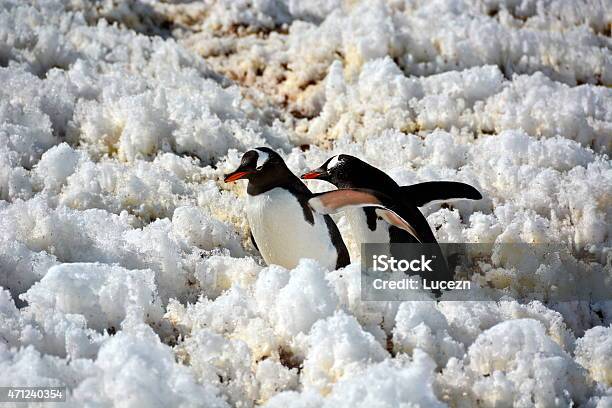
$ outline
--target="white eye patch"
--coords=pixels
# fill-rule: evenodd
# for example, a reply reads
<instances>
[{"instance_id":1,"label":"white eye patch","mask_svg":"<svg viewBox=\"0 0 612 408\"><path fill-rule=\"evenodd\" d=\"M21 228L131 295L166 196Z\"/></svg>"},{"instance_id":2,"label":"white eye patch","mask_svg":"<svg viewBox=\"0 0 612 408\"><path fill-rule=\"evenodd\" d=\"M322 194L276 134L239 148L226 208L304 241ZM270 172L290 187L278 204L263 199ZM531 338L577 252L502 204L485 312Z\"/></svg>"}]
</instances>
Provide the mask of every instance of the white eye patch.
<instances>
[{"instance_id":1,"label":"white eye patch","mask_svg":"<svg viewBox=\"0 0 612 408\"><path fill-rule=\"evenodd\" d=\"M260 150L256 150L258 154L258 158L256 164L256 168L259 169L266 163L269 157L269 154L265 152Z\"/></svg>"},{"instance_id":2,"label":"white eye patch","mask_svg":"<svg viewBox=\"0 0 612 408\"><path fill-rule=\"evenodd\" d=\"M327 165L327 170L331 169L335 167L339 164L340 160L339 159L339 155L336 155L331 159Z\"/></svg>"}]
</instances>

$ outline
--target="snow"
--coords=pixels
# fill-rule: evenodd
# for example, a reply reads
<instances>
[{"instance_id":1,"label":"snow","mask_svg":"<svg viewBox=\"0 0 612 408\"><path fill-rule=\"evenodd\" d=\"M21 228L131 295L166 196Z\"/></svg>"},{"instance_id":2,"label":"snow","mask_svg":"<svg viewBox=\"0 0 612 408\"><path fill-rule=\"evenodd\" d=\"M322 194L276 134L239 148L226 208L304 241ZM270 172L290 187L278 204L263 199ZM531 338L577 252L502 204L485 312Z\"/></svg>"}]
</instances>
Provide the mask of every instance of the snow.
<instances>
[{"instance_id":1,"label":"snow","mask_svg":"<svg viewBox=\"0 0 612 408\"><path fill-rule=\"evenodd\" d=\"M400 306L395 319L396 323L393 332L393 346L396 353L401 352L410 354L416 349L423 350L433 358L439 366L444 367L451 356L461 358L465 352L463 343L454 340L449 333L450 328L444 315L437 308L435 302L425 301L403 302Z\"/></svg>"},{"instance_id":2,"label":"snow","mask_svg":"<svg viewBox=\"0 0 612 408\"><path fill-rule=\"evenodd\" d=\"M375 364L363 374L351 379L340 381L334 388L324 406L351 407L361 407L378 406L382 407L415 406L441 407L445 406L435 395L433 391L434 364L425 352L418 350L414 353L412 362L401 359L395 361L387 360L381 363Z\"/></svg>"},{"instance_id":3,"label":"snow","mask_svg":"<svg viewBox=\"0 0 612 408\"><path fill-rule=\"evenodd\" d=\"M324 393L330 392L329 387L339 379L346 378L360 372L369 364L382 361L387 357L387 353L371 334L363 331L355 318L340 312L328 318L315 323L306 338L298 338L299 348L304 349L305 360L303 364L302 381L305 388L315 388Z\"/></svg>"},{"instance_id":4,"label":"snow","mask_svg":"<svg viewBox=\"0 0 612 408\"><path fill-rule=\"evenodd\" d=\"M579 402L583 399L586 387L582 368L551 339L545 333L544 327L537 321L530 319L518 319L501 323L482 333L468 349L469 367L476 375L473 391L487 405L498 403L509 405L523 405L531 403L544 406L570 404L569 396Z\"/></svg>"},{"instance_id":5,"label":"snow","mask_svg":"<svg viewBox=\"0 0 612 408\"><path fill-rule=\"evenodd\" d=\"M325 279L325 270L314 261L306 259L301 261L295 269L290 271L278 268L271 268L260 272L254 290L254 295L259 312L265 311L278 336L287 342L301 333L308 333L314 323L331 315L337 307L338 301L336 294Z\"/></svg>"},{"instance_id":6,"label":"snow","mask_svg":"<svg viewBox=\"0 0 612 408\"><path fill-rule=\"evenodd\" d=\"M146 321L155 322L161 318L162 311L154 283L154 273L150 270L129 270L119 267L100 264L72 263L57 265L51 268L42 279L28 290L22 297L27 302L33 313L43 315L49 310L54 310L64 314L78 314L85 317L88 327L97 330L102 330L113 327L118 327L129 313L141 314L140 318Z\"/></svg>"},{"instance_id":7,"label":"snow","mask_svg":"<svg viewBox=\"0 0 612 408\"><path fill-rule=\"evenodd\" d=\"M607 327L597 326L586 331L583 337L578 340L575 353L577 361L589 370L590 377L594 380L608 386L612 385L612 365L609 358L610 353L612 350L612 343L610 333L612 327Z\"/></svg>"},{"instance_id":8,"label":"snow","mask_svg":"<svg viewBox=\"0 0 612 408\"><path fill-rule=\"evenodd\" d=\"M612 280L612 163L612 63L609 8L603 1L330 1L260 0L174 1L0 0L0 373L0 386L68 386L67 406L295 407L496 406L610 406L612 399ZM265 265L248 238L244 183L223 184L223 174L235 169L244 151L266 145L279 151L295 174L317 167L334 154L353 154L384 170L401 185L440 179L467 182L482 191L484 200L432 204L422 209L440 242L479 242L478 262L484 278L508 295L499 302L432 301L430 294L411 302L370 302L361 300L359 249L342 214L335 218L354 262L342 270L328 271L314 260L302 260L294 270ZM538 245L530 258L509 250L508 243L543 244L553 242L564 249L551 255ZM522 304L513 299L530 289L541 297ZM576 292L582 297L557 302L548 296ZM316 180L307 182L312 191L325 191L330 185Z\"/></svg>"},{"instance_id":9,"label":"snow","mask_svg":"<svg viewBox=\"0 0 612 408\"><path fill-rule=\"evenodd\" d=\"M121 332L105 343L99 352L90 374L74 390L72 398L77 406L98 400L104 405L133 407L142 406L172 406L187 407L201 404L212 407L227 407L228 405L219 395L218 389L209 384L198 384L190 368L175 363L173 350L159 341L159 339L149 327L137 325L128 332ZM105 390L117 391L111 393Z\"/></svg>"}]
</instances>

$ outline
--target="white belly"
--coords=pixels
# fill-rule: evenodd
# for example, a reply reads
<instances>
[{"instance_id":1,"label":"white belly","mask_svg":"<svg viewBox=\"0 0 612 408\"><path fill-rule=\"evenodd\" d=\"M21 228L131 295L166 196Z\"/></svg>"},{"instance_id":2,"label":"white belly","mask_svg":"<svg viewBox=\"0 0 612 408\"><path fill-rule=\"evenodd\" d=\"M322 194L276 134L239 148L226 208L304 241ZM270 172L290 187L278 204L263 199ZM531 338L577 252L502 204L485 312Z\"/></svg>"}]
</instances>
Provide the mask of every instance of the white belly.
<instances>
[{"instance_id":1,"label":"white belly","mask_svg":"<svg viewBox=\"0 0 612 408\"><path fill-rule=\"evenodd\" d=\"M376 228L374 231L370 230L367 223L367 218L362 208L355 208L346 210L346 217L351 227L351 231L354 239L359 245L363 243L390 243L389 228L389 224L385 221L377 217Z\"/></svg>"},{"instance_id":2,"label":"white belly","mask_svg":"<svg viewBox=\"0 0 612 408\"><path fill-rule=\"evenodd\" d=\"M311 258L316 260L323 266L331 270L335 270L337 258L337 251L333 245L324 219L322 215L313 212L314 226L305 220L302 207L295 196L285 189L275 188L259 195L247 197L247 216L251 231L261 254L267 264L276 264L289 269L296 266L301 258Z\"/></svg>"}]
</instances>

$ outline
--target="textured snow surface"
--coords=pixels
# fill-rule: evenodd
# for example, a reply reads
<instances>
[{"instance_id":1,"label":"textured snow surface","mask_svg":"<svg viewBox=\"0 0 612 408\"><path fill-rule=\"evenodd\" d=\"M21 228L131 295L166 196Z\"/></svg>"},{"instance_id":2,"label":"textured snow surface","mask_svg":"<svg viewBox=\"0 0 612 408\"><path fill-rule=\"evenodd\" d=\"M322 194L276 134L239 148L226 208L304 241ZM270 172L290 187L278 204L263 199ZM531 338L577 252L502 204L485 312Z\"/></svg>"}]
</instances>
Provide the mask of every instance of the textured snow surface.
<instances>
[{"instance_id":1,"label":"textured snow surface","mask_svg":"<svg viewBox=\"0 0 612 408\"><path fill-rule=\"evenodd\" d=\"M612 302L546 302L547 291L580 288L612 293L612 139L612 8L609 1L534 0L334 1L263 0L179 1L0 0L0 386L68 386L68 406L125 407L389 407L612 406ZM510 296L502 302L431 302L376 302L361 301L357 248L344 217L335 218L355 261L343 270L329 271L305 258L294 270L265 266L248 238L244 184L223 184L221 175L235 168L243 151L262 144L277 149L296 173L318 166L334 153L354 154L389 173L400 185L440 179L468 182L483 192L484 200L422 208L439 241L493 243L480 255L482 271ZM525 263L497 243L562 243L569 251L562 257L535 256ZM528 287L545 295L527 304L511 299ZM320 192L330 187L314 180L308 186Z\"/></svg>"}]
</instances>

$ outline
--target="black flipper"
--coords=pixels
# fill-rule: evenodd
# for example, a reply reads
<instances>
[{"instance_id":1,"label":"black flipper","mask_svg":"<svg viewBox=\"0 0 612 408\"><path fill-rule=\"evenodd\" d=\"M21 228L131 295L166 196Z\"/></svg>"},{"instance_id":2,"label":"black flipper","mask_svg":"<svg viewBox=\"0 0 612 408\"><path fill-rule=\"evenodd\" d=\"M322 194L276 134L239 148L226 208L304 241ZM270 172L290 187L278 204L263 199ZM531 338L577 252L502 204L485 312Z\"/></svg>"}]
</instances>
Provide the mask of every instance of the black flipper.
<instances>
[{"instance_id":1,"label":"black flipper","mask_svg":"<svg viewBox=\"0 0 612 408\"><path fill-rule=\"evenodd\" d=\"M481 193L471 185L463 183L450 181L430 181L407 186L400 187L400 191L403 197L414 204L419 207L423 206L433 201L440 201L454 199L465 199L478 200L482 199Z\"/></svg>"},{"instance_id":2,"label":"black flipper","mask_svg":"<svg viewBox=\"0 0 612 408\"><path fill-rule=\"evenodd\" d=\"M337 253L336 269L339 269L345 267L350 264L350 256L348 250L336 225L330 216L326 215L324 217L330 236L332 243L336 249Z\"/></svg>"},{"instance_id":3,"label":"black flipper","mask_svg":"<svg viewBox=\"0 0 612 408\"><path fill-rule=\"evenodd\" d=\"M250 239L252 243L256 250L257 248L258 252L259 250L253 235L251 231L249 231L250 235Z\"/></svg>"}]
</instances>

